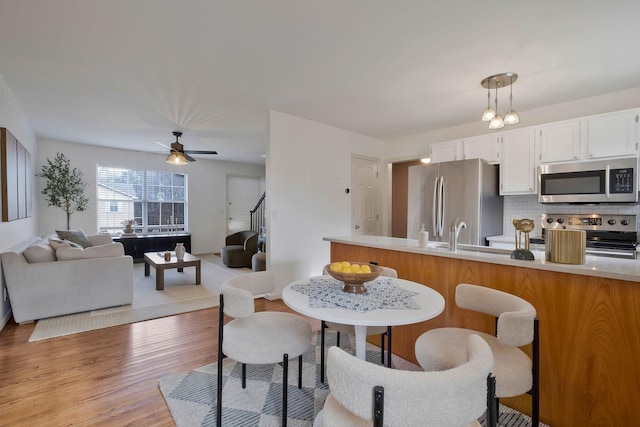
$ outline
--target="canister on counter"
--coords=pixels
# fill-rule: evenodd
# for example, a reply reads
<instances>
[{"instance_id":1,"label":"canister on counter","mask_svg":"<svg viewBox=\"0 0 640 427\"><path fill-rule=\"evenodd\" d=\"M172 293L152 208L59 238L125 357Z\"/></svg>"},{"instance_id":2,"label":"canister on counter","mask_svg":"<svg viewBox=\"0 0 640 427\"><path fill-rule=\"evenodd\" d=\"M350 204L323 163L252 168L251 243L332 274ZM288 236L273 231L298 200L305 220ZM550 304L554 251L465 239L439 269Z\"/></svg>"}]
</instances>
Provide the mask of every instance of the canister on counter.
<instances>
[{"instance_id":1,"label":"canister on counter","mask_svg":"<svg viewBox=\"0 0 640 427\"><path fill-rule=\"evenodd\" d=\"M547 261L556 263L571 264L584 264L586 259L586 232L583 230L547 229L545 241L545 256Z\"/></svg>"}]
</instances>

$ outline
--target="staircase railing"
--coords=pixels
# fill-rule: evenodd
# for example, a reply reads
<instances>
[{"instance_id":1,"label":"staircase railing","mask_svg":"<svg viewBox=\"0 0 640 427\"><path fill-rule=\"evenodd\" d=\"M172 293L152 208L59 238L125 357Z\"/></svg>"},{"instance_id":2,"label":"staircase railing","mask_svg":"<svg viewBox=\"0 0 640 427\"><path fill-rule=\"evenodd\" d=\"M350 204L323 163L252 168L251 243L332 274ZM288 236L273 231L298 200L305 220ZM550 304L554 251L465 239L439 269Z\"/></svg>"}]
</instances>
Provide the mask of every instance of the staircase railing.
<instances>
[{"instance_id":1,"label":"staircase railing","mask_svg":"<svg viewBox=\"0 0 640 427\"><path fill-rule=\"evenodd\" d=\"M265 204L266 190L257 202L255 207L250 211L250 218L251 230L255 231L259 233L261 228L265 226Z\"/></svg>"}]
</instances>

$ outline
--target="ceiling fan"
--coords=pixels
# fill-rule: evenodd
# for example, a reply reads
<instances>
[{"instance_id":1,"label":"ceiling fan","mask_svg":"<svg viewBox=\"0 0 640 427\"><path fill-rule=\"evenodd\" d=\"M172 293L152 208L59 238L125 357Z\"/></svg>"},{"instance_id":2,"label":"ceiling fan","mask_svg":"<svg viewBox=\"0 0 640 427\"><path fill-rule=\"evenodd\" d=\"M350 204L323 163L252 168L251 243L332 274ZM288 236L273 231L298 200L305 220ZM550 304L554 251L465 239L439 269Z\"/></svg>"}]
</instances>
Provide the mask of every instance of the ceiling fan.
<instances>
[{"instance_id":1,"label":"ceiling fan","mask_svg":"<svg viewBox=\"0 0 640 427\"><path fill-rule=\"evenodd\" d=\"M171 143L170 149L170 153L166 160L166 162L170 164L183 165L187 164L189 162L193 162L197 160L188 154L201 154L214 155L219 154L215 151L199 150L184 150L184 146L179 142L179 138L182 136L182 132L178 131L171 132L176 138L175 142ZM161 143L154 141L165 148L170 148Z\"/></svg>"}]
</instances>

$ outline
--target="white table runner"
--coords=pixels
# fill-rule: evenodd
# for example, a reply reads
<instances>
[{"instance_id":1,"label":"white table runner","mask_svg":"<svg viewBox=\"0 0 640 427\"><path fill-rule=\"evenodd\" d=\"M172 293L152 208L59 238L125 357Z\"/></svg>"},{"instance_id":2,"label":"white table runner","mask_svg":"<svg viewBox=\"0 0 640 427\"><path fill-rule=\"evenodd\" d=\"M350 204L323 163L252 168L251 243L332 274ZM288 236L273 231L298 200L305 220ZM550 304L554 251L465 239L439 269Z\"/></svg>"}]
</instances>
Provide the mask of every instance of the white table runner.
<instances>
[{"instance_id":1,"label":"white table runner","mask_svg":"<svg viewBox=\"0 0 640 427\"><path fill-rule=\"evenodd\" d=\"M341 290L343 283L330 277L311 278L308 284L294 284L292 289L309 297L309 308L344 308L360 312L367 312L378 309L396 309L417 310L421 308L413 301L412 297L419 294L415 292L404 290L394 282L393 278L381 277L365 284L367 292L360 294L348 293Z\"/></svg>"}]
</instances>

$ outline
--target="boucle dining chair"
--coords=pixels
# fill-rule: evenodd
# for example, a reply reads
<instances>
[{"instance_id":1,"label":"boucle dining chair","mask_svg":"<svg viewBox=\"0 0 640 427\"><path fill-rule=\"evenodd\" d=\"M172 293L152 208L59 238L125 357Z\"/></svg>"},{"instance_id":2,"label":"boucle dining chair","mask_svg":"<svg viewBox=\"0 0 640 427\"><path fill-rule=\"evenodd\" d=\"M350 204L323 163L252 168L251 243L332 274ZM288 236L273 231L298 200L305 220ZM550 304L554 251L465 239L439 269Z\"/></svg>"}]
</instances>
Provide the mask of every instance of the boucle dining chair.
<instances>
[{"instance_id":1,"label":"boucle dining chair","mask_svg":"<svg viewBox=\"0 0 640 427\"><path fill-rule=\"evenodd\" d=\"M321 357L320 378L322 383L324 383L325 373L325 329L330 329L337 332L336 341L337 346L340 347L340 342L341 334L350 335L355 335L355 329L353 325L348 325L332 322L326 322L322 319L321 324ZM392 328L389 326L372 326L367 328L367 336L380 335L381 341L381 364L385 364L385 335L387 339L387 366L391 368L392 350ZM381 266L382 270L381 276L396 278L398 277L397 271L389 267ZM326 266L323 270L323 275L327 275Z\"/></svg>"},{"instance_id":2,"label":"boucle dining chair","mask_svg":"<svg viewBox=\"0 0 640 427\"><path fill-rule=\"evenodd\" d=\"M488 393L495 383L492 374L493 358L488 344L476 334L467 338L468 359L456 367L445 371L429 372L392 369L358 359L337 347L330 347L328 354L327 376L330 392L321 411L314 420L314 427L354 427L367 426L410 427L443 427L480 426L478 419L486 410ZM487 419L487 426L495 427L495 419Z\"/></svg>"},{"instance_id":3,"label":"boucle dining chair","mask_svg":"<svg viewBox=\"0 0 640 427\"><path fill-rule=\"evenodd\" d=\"M217 426L222 427L222 363L225 356L242 363L242 389L246 388L246 364L271 364L282 363L283 374L282 381L282 427L287 425L287 410L288 358L298 357L298 388L302 388L302 355L312 343L312 332L309 323L301 317L291 313L269 311L255 312L254 296L274 291L276 286L275 275L269 271L242 274L228 279L221 286L218 332L219 336L218 349L217 382ZM234 319L224 324L225 314Z\"/></svg>"},{"instance_id":4,"label":"boucle dining chair","mask_svg":"<svg viewBox=\"0 0 640 427\"><path fill-rule=\"evenodd\" d=\"M490 315L496 317L496 333L493 335L469 329L450 327L432 329L422 334L415 342L415 353L417 361L425 371L435 371L448 369L461 363L466 357L465 343L469 335L477 334L489 344L494 356L494 373L496 380L496 397L490 403L494 408L488 408L498 414L499 397L512 397L527 393L532 396L532 425L537 427L539 420L539 350L538 321L535 308L529 302L515 295L486 287L469 284L458 284L455 293L455 300L458 307ZM532 358L519 348L532 343Z\"/></svg>"}]
</instances>

